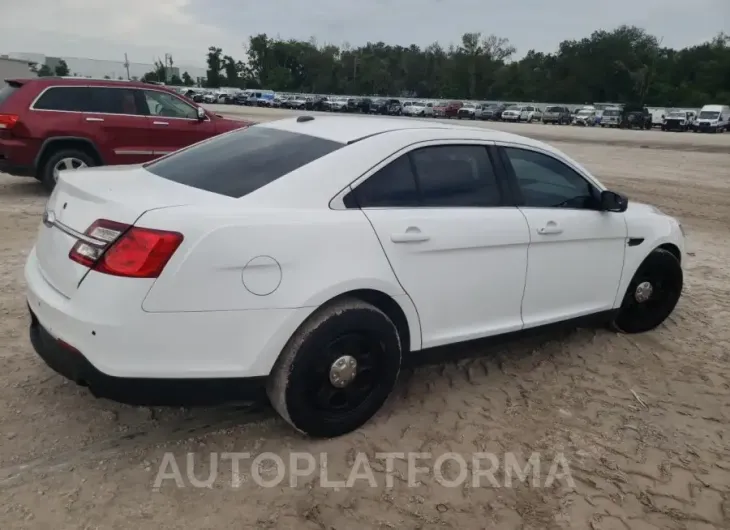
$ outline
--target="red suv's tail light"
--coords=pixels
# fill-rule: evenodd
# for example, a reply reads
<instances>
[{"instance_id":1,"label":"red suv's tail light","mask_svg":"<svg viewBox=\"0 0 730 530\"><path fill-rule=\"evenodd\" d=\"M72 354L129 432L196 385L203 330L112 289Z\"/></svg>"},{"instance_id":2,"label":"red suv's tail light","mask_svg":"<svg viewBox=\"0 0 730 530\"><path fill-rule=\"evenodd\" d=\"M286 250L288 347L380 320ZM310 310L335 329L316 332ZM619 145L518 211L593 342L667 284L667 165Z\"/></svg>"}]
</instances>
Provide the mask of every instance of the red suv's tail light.
<instances>
[{"instance_id":1,"label":"red suv's tail light","mask_svg":"<svg viewBox=\"0 0 730 530\"><path fill-rule=\"evenodd\" d=\"M19 119L18 115L4 114L0 114L0 130L8 130L13 128L17 123Z\"/></svg>"},{"instance_id":2,"label":"red suv's tail light","mask_svg":"<svg viewBox=\"0 0 730 530\"><path fill-rule=\"evenodd\" d=\"M102 219L95 221L84 233L95 240L94 242L79 240L70 251L69 258L74 261L101 273L118 276L140 278L157 278L184 239L181 233L137 227Z\"/></svg>"}]
</instances>

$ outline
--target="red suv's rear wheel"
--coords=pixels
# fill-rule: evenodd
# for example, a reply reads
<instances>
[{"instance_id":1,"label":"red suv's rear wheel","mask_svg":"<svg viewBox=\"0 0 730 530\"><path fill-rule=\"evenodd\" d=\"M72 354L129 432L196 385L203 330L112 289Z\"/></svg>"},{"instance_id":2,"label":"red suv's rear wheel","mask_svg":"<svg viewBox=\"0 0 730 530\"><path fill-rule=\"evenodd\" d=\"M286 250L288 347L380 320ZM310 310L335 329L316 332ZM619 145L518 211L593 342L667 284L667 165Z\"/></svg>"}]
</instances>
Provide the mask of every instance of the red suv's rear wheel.
<instances>
[{"instance_id":1,"label":"red suv's rear wheel","mask_svg":"<svg viewBox=\"0 0 730 530\"><path fill-rule=\"evenodd\" d=\"M39 172L39 179L47 190L52 191L55 186L60 171L78 169L84 167L89 167L97 165L93 157L84 151L76 149L71 149L63 148L51 153L45 160Z\"/></svg>"}]
</instances>

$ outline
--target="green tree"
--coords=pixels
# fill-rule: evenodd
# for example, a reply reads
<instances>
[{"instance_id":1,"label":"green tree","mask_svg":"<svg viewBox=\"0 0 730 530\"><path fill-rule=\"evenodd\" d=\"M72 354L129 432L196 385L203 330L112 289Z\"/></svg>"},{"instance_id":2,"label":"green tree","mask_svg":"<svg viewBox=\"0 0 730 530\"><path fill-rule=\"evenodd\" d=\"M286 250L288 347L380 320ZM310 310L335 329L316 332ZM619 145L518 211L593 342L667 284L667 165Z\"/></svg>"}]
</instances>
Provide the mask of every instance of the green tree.
<instances>
[{"instance_id":1,"label":"green tree","mask_svg":"<svg viewBox=\"0 0 730 530\"><path fill-rule=\"evenodd\" d=\"M39 77L47 77L52 76L55 74L53 72L47 64L44 64L39 67L36 72Z\"/></svg>"},{"instance_id":2,"label":"green tree","mask_svg":"<svg viewBox=\"0 0 730 530\"><path fill-rule=\"evenodd\" d=\"M222 49L212 46L208 49L207 60L207 64L208 66L207 71L206 86L213 88L219 88L221 85L221 70L223 69L222 58Z\"/></svg>"},{"instance_id":3,"label":"green tree","mask_svg":"<svg viewBox=\"0 0 730 530\"><path fill-rule=\"evenodd\" d=\"M724 33L708 39L706 43L679 50L662 47L662 43L643 29L631 26L621 26L611 30L599 30L579 40L564 40L552 54L528 49L520 60L513 60L516 50L505 37L474 32L464 34L457 45L401 46L378 42L369 42L359 47L319 45L315 39L304 41L273 38L263 33L249 37L245 64L231 56L222 56L221 48L211 47L208 51L208 86L219 87L225 75L228 83L236 86L316 93L387 95L408 97L463 98L491 101L532 101L572 103L599 102L638 103L653 105L697 107L709 102L727 103L730 98L730 37Z\"/></svg>"},{"instance_id":4,"label":"green tree","mask_svg":"<svg viewBox=\"0 0 730 530\"><path fill-rule=\"evenodd\" d=\"M182 81L185 86L193 86L195 83L187 71L185 71L182 76Z\"/></svg>"},{"instance_id":5,"label":"green tree","mask_svg":"<svg viewBox=\"0 0 730 530\"><path fill-rule=\"evenodd\" d=\"M68 66L65 60L61 59L60 61L59 59L59 63L55 68L55 75L61 77L69 76L70 75L70 71Z\"/></svg>"}]
</instances>

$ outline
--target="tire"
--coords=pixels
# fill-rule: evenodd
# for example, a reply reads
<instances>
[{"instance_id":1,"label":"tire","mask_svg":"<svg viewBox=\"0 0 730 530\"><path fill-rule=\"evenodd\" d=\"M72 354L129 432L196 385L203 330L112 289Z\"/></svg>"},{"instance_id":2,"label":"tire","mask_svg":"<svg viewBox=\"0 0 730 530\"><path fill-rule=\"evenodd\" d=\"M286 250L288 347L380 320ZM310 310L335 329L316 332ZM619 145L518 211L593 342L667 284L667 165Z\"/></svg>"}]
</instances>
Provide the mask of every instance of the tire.
<instances>
[{"instance_id":1,"label":"tire","mask_svg":"<svg viewBox=\"0 0 730 530\"><path fill-rule=\"evenodd\" d=\"M64 160L75 160L84 164L80 167L92 167L98 165L93 157L88 153L79 149L67 148L62 148L52 152L46 157L39 173L39 179L43 185L49 192L53 190L56 184L56 178L54 175L54 168Z\"/></svg>"},{"instance_id":2,"label":"tire","mask_svg":"<svg viewBox=\"0 0 730 530\"><path fill-rule=\"evenodd\" d=\"M321 308L308 318L294 334L282 351L268 379L267 393L274 408L293 427L306 435L317 438L332 438L349 433L366 423L382 406L394 388L401 366L401 342L396 326L383 312L371 305L356 299L342 299ZM335 361L347 352L359 360L359 366L369 365L369 371L356 373L350 385L340 388L334 386L331 373ZM348 392L356 403L346 403Z\"/></svg>"},{"instance_id":3,"label":"tire","mask_svg":"<svg viewBox=\"0 0 730 530\"><path fill-rule=\"evenodd\" d=\"M683 285L683 273L679 260L669 251L662 249L656 249L649 254L638 268L627 289L618 312L611 325L616 331L629 334L646 332L656 328L666 320L675 308L679 300ZM637 301L638 287L645 283L649 283L654 289L647 300L642 302Z\"/></svg>"}]
</instances>

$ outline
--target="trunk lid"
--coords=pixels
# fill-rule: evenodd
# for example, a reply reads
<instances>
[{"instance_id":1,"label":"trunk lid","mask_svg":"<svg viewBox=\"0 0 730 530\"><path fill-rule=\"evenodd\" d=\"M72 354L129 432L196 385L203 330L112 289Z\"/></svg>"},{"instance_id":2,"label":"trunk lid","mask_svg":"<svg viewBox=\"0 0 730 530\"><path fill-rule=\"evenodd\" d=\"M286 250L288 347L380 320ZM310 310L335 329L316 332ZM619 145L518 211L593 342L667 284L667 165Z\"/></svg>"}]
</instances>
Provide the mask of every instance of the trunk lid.
<instances>
[{"instance_id":1,"label":"trunk lid","mask_svg":"<svg viewBox=\"0 0 730 530\"><path fill-rule=\"evenodd\" d=\"M229 202L231 199L179 184L153 175L140 166L111 166L63 172L47 203L35 248L40 271L48 283L67 298L71 298L89 269L69 259L69 252L89 226L98 219L106 219L132 225L147 211L210 201L215 202Z\"/></svg>"}]
</instances>

